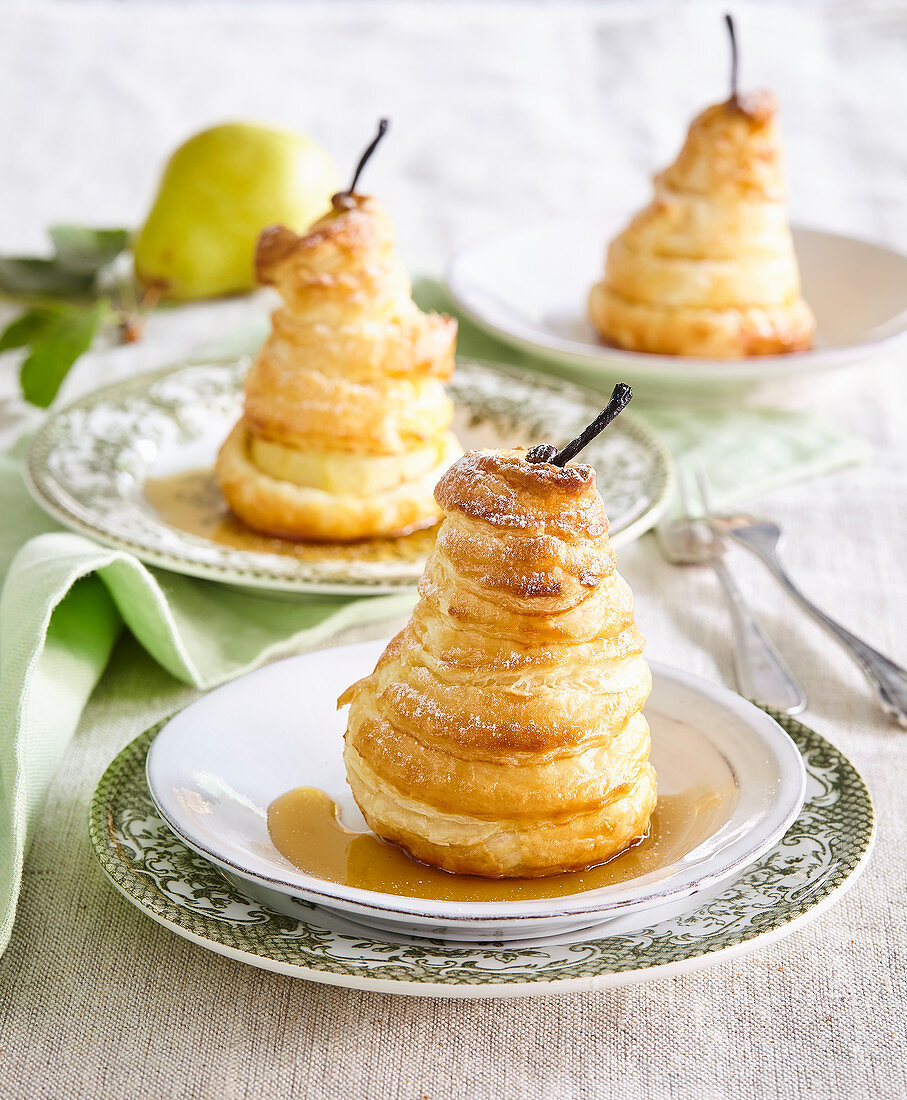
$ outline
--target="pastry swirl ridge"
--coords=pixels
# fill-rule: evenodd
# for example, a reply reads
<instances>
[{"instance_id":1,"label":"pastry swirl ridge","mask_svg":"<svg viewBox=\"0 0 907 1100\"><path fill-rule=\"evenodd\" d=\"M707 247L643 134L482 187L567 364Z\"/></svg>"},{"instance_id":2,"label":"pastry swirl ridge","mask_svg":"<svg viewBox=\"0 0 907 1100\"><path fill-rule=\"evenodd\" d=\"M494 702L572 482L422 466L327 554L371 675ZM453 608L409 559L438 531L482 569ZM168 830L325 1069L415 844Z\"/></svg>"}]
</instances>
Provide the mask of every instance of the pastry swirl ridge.
<instances>
[{"instance_id":1,"label":"pastry swirl ridge","mask_svg":"<svg viewBox=\"0 0 907 1100\"><path fill-rule=\"evenodd\" d=\"M252 528L290 538L342 540L395 535L434 523L441 517L431 488L460 450L449 430L454 410L443 386L454 368L456 321L443 315L422 313L411 299L409 278L396 253L392 225L382 205L372 198L355 194L335 196L334 208L301 237L279 225L262 232L255 263L259 282L276 287L284 302L273 314L271 331L247 375L242 418L221 450L217 477L231 509Z\"/></svg>"},{"instance_id":2,"label":"pastry swirl ridge","mask_svg":"<svg viewBox=\"0 0 907 1100\"><path fill-rule=\"evenodd\" d=\"M601 336L620 346L643 352L720 358L782 353L809 348L815 325L813 315L801 296L799 272L787 219L780 145L775 124L776 102L765 92L711 106L694 120L678 159L655 178L655 197L609 245L603 280L591 288L589 314Z\"/></svg>"},{"instance_id":3,"label":"pastry swirl ridge","mask_svg":"<svg viewBox=\"0 0 907 1100\"><path fill-rule=\"evenodd\" d=\"M435 491L445 516L419 588L420 599L407 626L390 642L373 673L346 690L339 703L350 705L344 757L353 794L370 827L423 861L453 872L489 876L541 876L602 863L646 834L655 799L655 774L648 761L651 737L641 709L652 686L629 588L617 572L607 536L608 523L591 467L526 463L524 450L470 452L451 467Z\"/></svg>"}]
</instances>

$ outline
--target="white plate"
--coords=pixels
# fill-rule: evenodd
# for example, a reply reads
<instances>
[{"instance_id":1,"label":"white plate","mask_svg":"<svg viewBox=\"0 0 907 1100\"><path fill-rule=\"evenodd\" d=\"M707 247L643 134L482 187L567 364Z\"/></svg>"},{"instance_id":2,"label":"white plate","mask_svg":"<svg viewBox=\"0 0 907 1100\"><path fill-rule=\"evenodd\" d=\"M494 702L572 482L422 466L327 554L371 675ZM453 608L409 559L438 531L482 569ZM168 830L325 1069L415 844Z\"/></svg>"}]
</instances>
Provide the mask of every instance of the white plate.
<instances>
[{"instance_id":1,"label":"white plate","mask_svg":"<svg viewBox=\"0 0 907 1100\"><path fill-rule=\"evenodd\" d=\"M32 439L25 465L26 483L38 504L63 524L115 548L128 550L147 563L189 575L255 589L305 593L372 594L410 588L419 581L432 538L429 531L398 540L377 540L343 548L303 545L304 558L287 555L293 544L263 539L251 550L193 534L171 523L151 505L147 492L156 479L202 471L187 492L197 515L232 524L211 471L218 448L239 416L247 361L228 360L188 364L145 375L102 389L50 417ZM510 446L545 441L562 444L582 430L602 407L604 397L564 381L497 364L461 361L449 389L455 405L454 428L464 448ZM582 453L584 460L596 467L597 483L607 505L613 545L622 546L652 527L666 507L672 488L672 459L653 432L630 413L623 415Z\"/></svg>"},{"instance_id":2,"label":"white plate","mask_svg":"<svg viewBox=\"0 0 907 1100\"><path fill-rule=\"evenodd\" d=\"M603 276L605 247L627 219L605 216L560 217L503 232L460 250L451 260L446 277L447 288L460 309L476 322L510 344L542 356L566 370L567 376L596 385L618 373L645 399L725 397L851 365L907 330L907 256L876 244L817 229L794 226L793 233L805 296L817 318L816 348L805 352L729 360L704 359L637 353L603 345L587 317L586 304L590 287Z\"/></svg>"},{"instance_id":3,"label":"white plate","mask_svg":"<svg viewBox=\"0 0 907 1100\"><path fill-rule=\"evenodd\" d=\"M518 997L585 991L671 977L750 952L790 933L828 908L854 883L867 862L874 834L874 814L867 789L852 765L831 743L786 714L773 714L797 745L807 770L807 794L801 814L781 840L728 886L696 894L694 910L629 933L613 922L603 937L574 942L574 936L553 934L524 949L517 943L455 946L398 935L367 933L337 913L306 902L305 918L292 919L251 898L248 881L232 877L185 845L162 820L148 792L145 763L150 744L164 723L158 723L127 746L106 769L92 800L88 824L91 844L102 869L120 894L147 916L197 946L246 964L305 980L374 992L447 998Z\"/></svg>"},{"instance_id":4,"label":"white plate","mask_svg":"<svg viewBox=\"0 0 907 1100\"><path fill-rule=\"evenodd\" d=\"M336 931L367 937L378 936L384 941L396 944L430 944L449 947L480 946L489 947L504 946L517 950L543 949L585 943L599 936L615 937L636 933L653 925L680 919L714 900L724 888L724 883L667 902L657 903L647 908L630 908L627 912L575 922L545 922L524 932L517 930L502 936L496 926L486 934L439 924L429 929L370 916L363 919L341 910L311 903L222 868L223 875L241 892L274 912L298 921L311 922L314 908L318 913L317 920Z\"/></svg>"},{"instance_id":5,"label":"white plate","mask_svg":"<svg viewBox=\"0 0 907 1100\"><path fill-rule=\"evenodd\" d=\"M767 714L728 690L679 671L654 665L654 688L645 712L652 726L654 767L688 788L736 786L727 820L706 840L675 863L625 883L554 899L459 903L388 895L325 881L295 869L272 845L266 826L267 807L278 795L298 786L323 788L340 806L346 824L365 828L345 781L341 750L346 714L336 712L336 697L353 681L371 671L383 647L381 643L365 643L295 657L261 669L217 689L176 716L161 730L148 755L148 787L164 820L190 846L225 869L273 891L336 910L379 929L440 938L501 941L574 930L615 917L672 903L731 879L780 839L800 810L806 786L802 758L786 733ZM683 792L660 787L662 796Z\"/></svg>"}]
</instances>

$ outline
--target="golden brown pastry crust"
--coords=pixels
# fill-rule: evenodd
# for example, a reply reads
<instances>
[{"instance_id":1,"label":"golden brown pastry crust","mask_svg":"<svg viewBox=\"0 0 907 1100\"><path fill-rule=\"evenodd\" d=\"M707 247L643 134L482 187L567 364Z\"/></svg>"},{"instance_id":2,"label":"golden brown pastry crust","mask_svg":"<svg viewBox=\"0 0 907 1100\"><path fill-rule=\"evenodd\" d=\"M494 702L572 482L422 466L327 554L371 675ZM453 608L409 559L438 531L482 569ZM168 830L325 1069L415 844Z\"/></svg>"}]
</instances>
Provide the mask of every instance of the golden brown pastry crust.
<instances>
[{"instance_id":1,"label":"golden brown pastry crust","mask_svg":"<svg viewBox=\"0 0 907 1100\"><path fill-rule=\"evenodd\" d=\"M431 525L440 518L441 512L433 497L433 487L446 468L462 452L457 441L450 435L443 438L439 462L418 478L400 481L395 485L369 493L347 493L300 485L286 479L275 478L261 469L250 457L250 435L244 423L239 422L221 448L217 469L220 487L234 512L255 530L281 538L329 542L400 536Z\"/></svg>"},{"instance_id":2,"label":"golden brown pastry crust","mask_svg":"<svg viewBox=\"0 0 907 1100\"><path fill-rule=\"evenodd\" d=\"M724 358L796 351L809 347L816 323L801 295L797 264L787 220L780 145L775 124L775 100L767 92L710 107L694 120L678 159L655 178L655 197L609 245L604 280L591 288L589 314L598 332L610 342L633 350L665 354Z\"/></svg>"},{"instance_id":3,"label":"golden brown pastry crust","mask_svg":"<svg viewBox=\"0 0 907 1100\"><path fill-rule=\"evenodd\" d=\"M669 309L649 303L627 300L604 283L598 283L590 291L589 310L593 324L603 337L619 347L646 353L711 358L731 358L775 354L807 350L811 345L815 322L809 306L801 299L788 305L767 309L756 307L716 310L679 308Z\"/></svg>"},{"instance_id":4,"label":"golden brown pastry crust","mask_svg":"<svg viewBox=\"0 0 907 1100\"><path fill-rule=\"evenodd\" d=\"M457 322L446 316L422 313L411 300L409 279L396 254L392 228L383 206L370 197L336 196L334 208L302 237L279 225L263 231L256 254L258 280L279 290L284 302L272 315L272 330L246 377L243 420L222 448L217 467L221 489L234 512L252 528L293 538L341 540L393 535L435 522L440 515L427 482L446 467L421 461L425 452L449 462L460 451L449 430L454 410L442 384L453 372ZM343 460L345 455L376 459L376 477L361 465ZM307 471L316 477L310 485L303 481Z\"/></svg>"},{"instance_id":5,"label":"golden brown pastry crust","mask_svg":"<svg viewBox=\"0 0 907 1100\"><path fill-rule=\"evenodd\" d=\"M446 515L420 585L420 599L407 626L388 646L373 673L348 689L339 702L351 704L344 757L353 794L371 828L426 862L453 872L489 876L540 876L601 863L645 835L655 800L655 777L648 760L650 734L641 710L651 686L629 588L616 571L604 508L591 467L529 464L521 450L469 452L443 476L435 494Z\"/></svg>"}]
</instances>

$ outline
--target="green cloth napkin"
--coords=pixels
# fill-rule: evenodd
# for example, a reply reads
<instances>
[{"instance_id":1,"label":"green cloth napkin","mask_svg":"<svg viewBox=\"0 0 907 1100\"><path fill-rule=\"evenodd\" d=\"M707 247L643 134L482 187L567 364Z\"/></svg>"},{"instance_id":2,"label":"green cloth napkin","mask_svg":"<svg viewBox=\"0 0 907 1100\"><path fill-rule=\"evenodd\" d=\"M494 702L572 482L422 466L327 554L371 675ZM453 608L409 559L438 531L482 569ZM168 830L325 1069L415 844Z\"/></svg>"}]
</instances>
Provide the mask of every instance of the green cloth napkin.
<instances>
[{"instance_id":1,"label":"green cloth napkin","mask_svg":"<svg viewBox=\"0 0 907 1100\"><path fill-rule=\"evenodd\" d=\"M64 532L29 499L16 457L0 457L0 613L0 954L8 942L14 917L27 836L52 775L123 628L127 627L157 662L182 681L202 688L215 685L271 658L314 643L343 628L404 614L413 603L413 594L356 598L329 596L278 601L146 567L129 554L104 548L82 536ZM857 441L796 412L744 409L733 414L700 410L640 409L639 414L658 431L675 454L706 468L719 501L726 502L860 460L864 449ZM519 364L544 371L544 362L510 349L463 319L457 344L462 355ZM268 328L265 319L229 340L206 348L205 355L253 352ZM418 280L414 293L422 306L455 313L438 282Z\"/></svg>"}]
</instances>

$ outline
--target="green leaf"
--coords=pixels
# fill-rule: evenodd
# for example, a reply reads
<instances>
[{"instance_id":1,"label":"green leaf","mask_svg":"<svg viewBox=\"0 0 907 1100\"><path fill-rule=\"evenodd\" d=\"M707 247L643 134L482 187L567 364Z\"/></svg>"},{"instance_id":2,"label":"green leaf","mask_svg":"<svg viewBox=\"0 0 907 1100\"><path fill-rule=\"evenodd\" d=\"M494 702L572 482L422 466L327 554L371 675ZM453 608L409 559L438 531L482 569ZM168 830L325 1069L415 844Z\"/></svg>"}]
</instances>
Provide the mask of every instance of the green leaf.
<instances>
[{"instance_id":1,"label":"green leaf","mask_svg":"<svg viewBox=\"0 0 907 1100\"><path fill-rule=\"evenodd\" d=\"M56 259L21 257L0 257L0 291L15 295L43 295L76 297L90 295L94 285L94 274L80 273L64 269Z\"/></svg>"},{"instance_id":2,"label":"green leaf","mask_svg":"<svg viewBox=\"0 0 907 1100\"><path fill-rule=\"evenodd\" d=\"M20 383L25 399L37 406L46 407L52 402L69 370L78 357L90 346L100 327L106 308L105 303L99 302L91 307L60 306L48 311L52 315L46 327L30 340L31 352L23 362L20 373Z\"/></svg>"},{"instance_id":3,"label":"green leaf","mask_svg":"<svg viewBox=\"0 0 907 1100\"><path fill-rule=\"evenodd\" d=\"M127 229L95 229L87 226L69 225L51 226L48 232L55 250L57 263L63 270L79 275L95 275L125 250L129 243L130 233Z\"/></svg>"},{"instance_id":4,"label":"green leaf","mask_svg":"<svg viewBox=\"0 0 907 1100\"><path fill-rule=\"evenodd\" d=\"M101 229L72 225L56 225L48 231L55 250L55 257L0 257L0 291L13 295L82 298L92 296L98 274L129 246L130 232L124 229Z\"/></svg>"},{"instance_id":5,"label":"green leaf","mask_svg":"<svg viewBox=\"0 0 907 1100\"><path fill-rule=\"evenodd\" d=\"M10 350L27 346L46 329L54 315L55 311L47 308L37 308L28 310L15 319L0 335L0 353Z\"/></svg>"}]
</instances>

